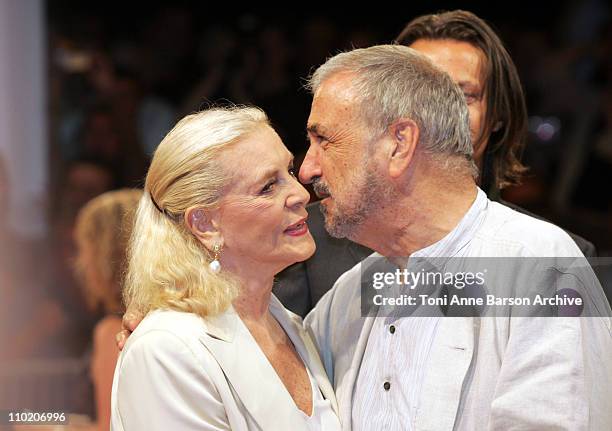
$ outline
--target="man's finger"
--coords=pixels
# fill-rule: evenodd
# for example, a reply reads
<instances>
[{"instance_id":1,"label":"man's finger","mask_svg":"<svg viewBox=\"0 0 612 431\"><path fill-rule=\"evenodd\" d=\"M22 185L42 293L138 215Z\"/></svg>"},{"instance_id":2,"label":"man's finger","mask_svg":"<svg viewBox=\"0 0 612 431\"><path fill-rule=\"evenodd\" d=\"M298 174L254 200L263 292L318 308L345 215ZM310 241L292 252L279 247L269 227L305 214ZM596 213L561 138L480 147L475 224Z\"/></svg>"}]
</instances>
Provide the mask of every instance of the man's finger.
<instances>
[{"instance_id":1,"label":"man's finger","mask_svg":"<svg viewBox=\"0 0 612 431\"><path fill-rule=\"evenodd\" d=\"M131 332L136 328L141 319L140 319L134 314L130 312L126 312L124 315L122 320L122 324L123 328Z\"/></svg>"},{"instance_id":2,"label":"man's finger","mask_svg":"<svg viewBox=\"0 0 612 431\"><path fill-rule=\"evenodd\" d=\"M122 330L122 331L116 334L116 343L119 350L122 350L129 335L129 331L125 330Z\"/></svg>"}]
</instances>

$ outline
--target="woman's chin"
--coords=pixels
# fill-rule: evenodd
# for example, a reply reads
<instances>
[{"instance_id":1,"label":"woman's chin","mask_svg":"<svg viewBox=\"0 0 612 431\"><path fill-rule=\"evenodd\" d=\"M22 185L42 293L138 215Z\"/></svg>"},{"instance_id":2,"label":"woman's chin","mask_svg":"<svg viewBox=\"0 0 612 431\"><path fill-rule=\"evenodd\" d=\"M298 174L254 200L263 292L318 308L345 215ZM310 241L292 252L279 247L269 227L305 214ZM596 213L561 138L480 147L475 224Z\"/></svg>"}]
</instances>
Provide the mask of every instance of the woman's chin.
<instances>
[{"instance_id":1,"label":"woman's chin","mask_svg":"<svg viewBox=\"0 0 612 431\"><path fill-rule=\"evenodd\" d=\"M311 237L310 240L302 246L296 252L294 256L292 256L294 260L291 264L304 261L310 258L316 251L316 247L314 242Z\"/></svg>"},{"instance_id":2,"label":"woman's chin","mask_svg":"<svg viewBox=\"0 0 612 431\"><path fill-rule=\"evenodd\" d=\"M308 235L309 241L306 241L298 247L294 248L288 257L286 264L284 266L279 272L292 265L299 262L302 262L308 259L315 253L316 249L315 243L309 233Z\"/></svg>"}]
</instances>

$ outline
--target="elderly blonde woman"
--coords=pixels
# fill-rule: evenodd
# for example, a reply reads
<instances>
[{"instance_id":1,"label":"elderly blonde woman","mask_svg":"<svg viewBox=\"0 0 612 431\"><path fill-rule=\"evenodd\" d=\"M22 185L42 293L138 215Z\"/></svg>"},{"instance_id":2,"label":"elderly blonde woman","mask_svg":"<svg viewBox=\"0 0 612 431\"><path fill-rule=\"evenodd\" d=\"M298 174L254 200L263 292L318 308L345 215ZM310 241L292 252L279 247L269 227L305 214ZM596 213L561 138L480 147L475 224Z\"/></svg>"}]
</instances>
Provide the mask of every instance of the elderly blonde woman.
<instances>
[{"instance_id":1,"label":"elderly blonde woman","mask_svg":"<svg viewBox=\"0 0 612 431\"><path fill-rule=\"evenodd\" d=\"M145 317L126 343L118 361L113 385L111 429L119 430L336 430L340 428L333 391L312 341L303 330L300 318L285 309L271 293L274 275L294 262L305 260L314 253L315 245L306 224L308 193L294 177L292 156L269 124L265 114L257 108L218 108L187 116L164 138L155 153L145 182L145 192L138 207L129 255L129 266L124 293L126 304Z\"/></svg>"},{"instance_id":2,"label":"elderly blonde woman","mask_svg":"<svg viewBox=\"0 0 612 431\"><path fill-rule=\"evenodd\" d=\"M91 374L94 385L96 413L96 429L108 431L111 409L111 391L114 369L119 354L114 341L116 332L121 328L121 313L123 309L121 302L121 279L125 269L126 260L125 256L134 213L142 194L142 190L126 189L105 193L91 200L82 208L77 216L74 233L77 250L76 270L81 279L81 285L86 301L92 311L103 311L105 317L97 323L94 330Z\"/></svg>"}]
</instances>

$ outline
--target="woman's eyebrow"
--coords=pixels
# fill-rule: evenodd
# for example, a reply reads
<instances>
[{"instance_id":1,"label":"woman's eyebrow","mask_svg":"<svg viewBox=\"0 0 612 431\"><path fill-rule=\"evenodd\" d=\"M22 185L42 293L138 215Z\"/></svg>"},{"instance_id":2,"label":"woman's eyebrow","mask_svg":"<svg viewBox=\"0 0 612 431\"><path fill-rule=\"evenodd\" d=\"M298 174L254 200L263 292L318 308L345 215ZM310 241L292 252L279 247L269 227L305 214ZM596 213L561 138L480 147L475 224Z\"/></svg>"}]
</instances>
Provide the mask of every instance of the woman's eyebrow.
<instances>
[{"instance_id":1,"label":"woman's eyebrow","mask_svg":"<svg viewBox=\"0 0 612 431\"><path fill-rule=\"evenodd\" d=\"M278 170L277 168L268 168L264 170L257 174L256 179L253 183L259 183L264 181L264 180L277 174Z\"/></svg>"}]
</instances>

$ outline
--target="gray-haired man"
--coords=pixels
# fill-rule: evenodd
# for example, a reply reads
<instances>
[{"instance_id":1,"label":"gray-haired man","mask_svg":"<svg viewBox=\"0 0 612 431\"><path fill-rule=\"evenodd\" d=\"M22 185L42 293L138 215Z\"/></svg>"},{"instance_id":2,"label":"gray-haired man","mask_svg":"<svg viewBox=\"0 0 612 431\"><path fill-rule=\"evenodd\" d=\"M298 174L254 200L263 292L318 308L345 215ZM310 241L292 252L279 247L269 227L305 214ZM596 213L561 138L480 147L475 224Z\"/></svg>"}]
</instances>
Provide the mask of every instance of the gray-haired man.
<instances>
[{"instance_id":1,"label":"gray-haired man","mask_svg":"<svg viewBox=\"0 0 612 431\"><path fill-rule=\"evenodd\" d=\"M315 72L310 82L314 97L308 124L310 147L300 171L300 180L312 183L319 196L327 230L335 237L345 237L376 251L375 256L435 257L583 257L573 241L561 229L493 202L476 186L466 103L458 87L424 57L409 48L389 45L351 51L331 58ZM604 303L603 318L553 317L444 317L438 316L391 318L362 317L361 264L344 274L305 320L318 344L325 365L337 393L344 428L358 430L387 429L609 429L612 425L612 363L597 358L612 356L610 310L598 285L588 293Z\"/></svg>"}]
</instances>

